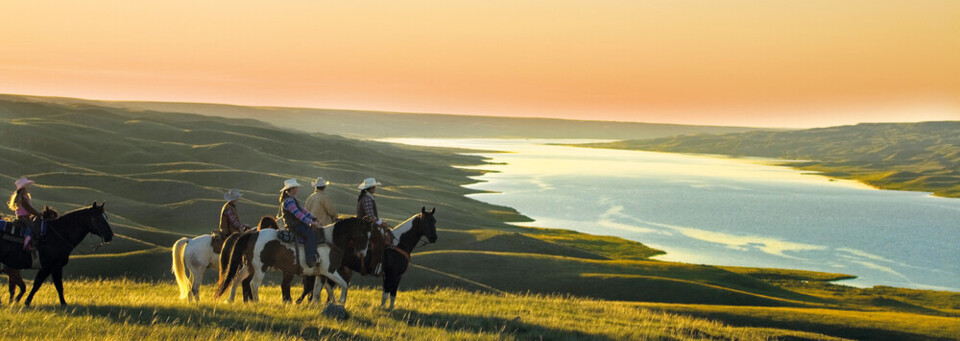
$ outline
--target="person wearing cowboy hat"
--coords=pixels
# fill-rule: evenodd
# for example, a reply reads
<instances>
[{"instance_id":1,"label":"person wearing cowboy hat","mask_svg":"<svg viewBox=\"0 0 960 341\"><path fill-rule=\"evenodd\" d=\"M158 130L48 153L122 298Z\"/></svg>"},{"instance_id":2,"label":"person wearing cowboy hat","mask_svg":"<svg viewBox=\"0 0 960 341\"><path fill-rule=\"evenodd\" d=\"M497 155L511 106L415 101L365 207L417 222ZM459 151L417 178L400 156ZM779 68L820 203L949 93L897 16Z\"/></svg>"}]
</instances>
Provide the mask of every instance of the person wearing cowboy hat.
<instances>
[{"instance_id":1,"label":"person wearing cowboy hat","mask_svg":"<svg viewBox=\"0 0 960 341\"><path fill-rule=\"evenodd\" d=\"M242 193L237 189L234 188L225 193L224 198L226 202L222 208L220 217L219 230L220 233L224 238L235 233L239 233L250 228L249 225L240 223L236 205L238 200L242 197Z\"/></svg>"},{"instance_id":2,"label":"person wearing cowboy hat","mask_svg":"<svg viewBox=\"0 0 960 341\"><path fill-rule=\"evenodd\" d=\"M315 192L309 196L305 203L305 209L316 217L317 217L321 225L326 226L336 222L338 214L330 198L325 193L325 189L330 183L320 176L313 184Z\"/></svg>"},{"instance_id":3,"label":"person wearing cowboy hat","mask_svg":"<svg viewBox=\"0 0 960 341\"><path fill-rule=\"evenodd\" d=\"M25 250L32 251L33 247L31 241L33 238L33 232L34 218L41 217L41 213L34 208L31 204L30 188L35 182L24 177L15 181L16 189L11 196L8 207L16 213L18 223L25 228L25 238L23 248Z\"/></svg>"},{"instance_id":4,"label":"person wearing cowboy hat","mask_svg":"<svg viewBox=\"0 0 960 341\"><path fill-rule=\"evenodd\" d=\"M280 214L283 220L286 229L297 232L304 238L304 246L305 250L313 250L305 252L306 264L307 267L316 267L316 250L318 242L318 233L313 229L322 227L316 217L309 212L303 209L296 197L300 184L294 179L286 179L284 183L279 200L281 205L280 210ZM321 232L319 235L324 236Z\"/></svg>"},{"instance_id":5,"label":"person wearing cowboy hat","mask_svg":"<svg viewBox=\"0 0 960 341\"><path fill-rule=\"evenodd\" d=\"M385 229L391 227L379 217L374 195L378 186L382 184L372 177L370 178L366 178L358 187L360 194L357 203L357 212L356 216L363 219L371 221L375 221L375 224Z\"/></svg>"}]
</instances>

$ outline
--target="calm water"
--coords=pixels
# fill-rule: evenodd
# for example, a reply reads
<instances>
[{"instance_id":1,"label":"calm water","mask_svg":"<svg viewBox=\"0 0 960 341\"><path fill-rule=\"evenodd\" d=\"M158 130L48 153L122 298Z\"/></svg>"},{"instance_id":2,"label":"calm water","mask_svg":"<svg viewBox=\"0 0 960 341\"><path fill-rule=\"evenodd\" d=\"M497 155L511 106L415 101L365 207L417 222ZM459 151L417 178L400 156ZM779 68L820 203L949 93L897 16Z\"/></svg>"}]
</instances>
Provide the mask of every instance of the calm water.
<instances>
[{"instance_id":1,"label":"calm water","mask_svg":"<svg viewBox=\"0 0 960 341\"><path fill-rule=\"evenodd\" d=\"M791 268L852 274L860 277L844 283L861 286L883 285L960 291L960 199L936 198L926 193L876 190L851 181L832 181L828 178L768 164L760 160L719 158L666 153L593 149L543 145L562 141L488 139L391 139L387 142L505 151L510 153L481 154L497 164L476 167L500 172L477 177L481 182L468 187L497 193L471 195L477 200L511 207L536 220L530 226L570 229L594 234L613 235L635 240L668 252L658 259L707 264Z\"/></svg>"}]
</instances>

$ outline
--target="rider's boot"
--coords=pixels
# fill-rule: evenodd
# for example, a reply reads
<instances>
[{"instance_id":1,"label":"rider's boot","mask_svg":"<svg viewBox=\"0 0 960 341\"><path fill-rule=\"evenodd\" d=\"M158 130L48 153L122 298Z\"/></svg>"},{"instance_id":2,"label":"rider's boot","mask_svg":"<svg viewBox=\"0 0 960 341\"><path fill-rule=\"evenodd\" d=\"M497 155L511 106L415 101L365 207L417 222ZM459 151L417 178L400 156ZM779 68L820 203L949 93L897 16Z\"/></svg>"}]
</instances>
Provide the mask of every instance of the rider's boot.
<instances>
[{"instance_id":1,"label":"rider's boot","mask_svg":"<svg viewBox=\"0 0 960 341\"><path fill-rule=\"evenodd\" d=\"M24 237L25 238L23 246L23 250L28 251L33 251L34 249L31 243L32 236L28 235Z\"/></svg>"}]
</instances>

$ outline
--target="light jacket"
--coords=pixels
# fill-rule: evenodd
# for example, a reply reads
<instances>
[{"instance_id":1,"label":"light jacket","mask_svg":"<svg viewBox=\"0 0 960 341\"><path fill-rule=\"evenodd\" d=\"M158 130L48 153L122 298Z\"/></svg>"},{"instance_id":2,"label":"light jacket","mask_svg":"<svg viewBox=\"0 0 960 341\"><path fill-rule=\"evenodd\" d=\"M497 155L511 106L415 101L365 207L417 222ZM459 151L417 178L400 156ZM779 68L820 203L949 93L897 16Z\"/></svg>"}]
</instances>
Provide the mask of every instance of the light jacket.
<instances>
[{"instance_id":1,"label":"light jacket","mask_svg":"<svg viewBox=\"0 0 960 341\"><path fill-rule=\"evenodd\" d=\"M304 209L317 217L321 225L325 226L336 222L338 214L330 198L321 190L315 192L309 196L304 205Z\"/></svg>"}]
</instances>

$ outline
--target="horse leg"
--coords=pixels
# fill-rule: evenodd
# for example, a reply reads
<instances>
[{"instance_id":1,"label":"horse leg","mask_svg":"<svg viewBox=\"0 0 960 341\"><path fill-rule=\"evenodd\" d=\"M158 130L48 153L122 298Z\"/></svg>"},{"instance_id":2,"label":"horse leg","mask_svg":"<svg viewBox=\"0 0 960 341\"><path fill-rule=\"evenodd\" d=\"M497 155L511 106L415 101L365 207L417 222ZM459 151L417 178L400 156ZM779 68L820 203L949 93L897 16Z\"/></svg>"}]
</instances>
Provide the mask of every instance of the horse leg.
<instances>
[{"instance_id":1,"label":"horse leg","mask_svg":"<svg viewBox=\"0 0 960 341\"><path fill-rule=\"evenodd\" d=\"M14 281L13 275L7 269L3 269L1 272L7 273L8 277L8 288L9 292L10 300L11 305L14 301L14 297L16 292L16 284Z\"/></svg>"},{"instance_id":2,"label":"horse leg","mask_svg":"<svg viewBox=\"0 0 960 341\"><path fill-rule=\"evenodd\" d=\"M250 284L251 295L254 302L259 302L259 295L258 291L263 279L265 274L262 270L258 268L253 268L253 279Z\"/></svg>"},{"instance_id":3,"label":"horse leg","mask_svg":"<svg viewBox=\"0 0 960 341\"><path fill-rule=\"evenodd\" d=\"M198 267L191 267L190 271L193 277L193 281L191 291L192 297L195 302L199 302L199 292L205 272L206 272L204 267L196 266Z\"/></svg>"},{"instance_id":4,"label":"horse leg","mask_svg":"<svg viewBox=\"0 0 960 341\"><path fill-rule=\"evenodd\" d=\"M252 301L253 299L250 282L251 283L252 280L252 276L248 276L247 278L243 278L241 281L242 295L244 303L245 302Z\"/></svg>"},{"instance_id":5,"label":"horse leg","mask_svg":"<svg viewBox=\"0 0 960 341\"><path fill-rule=\"evenodd\" d=\"M334 300L334 292L333 287L334 289L334 284L331 280L324 278L323 287L324 290L327 294L327 299L326 303L329 304L333 302Z\"/></svg>"},{"instance_id":6,"label":"horse leg","mask_svg":"<svg viewBox=\"0 0 960 341\"><path fill-rule=\"evenodd\" d=\"M341 294L339 299L339 303L344 304L346 300L348 289L348 283L336 272L324 276L333 281L336 285L342 288ZM321 293L318 286L314 291L314 297L319 298Z\"/></svg>"},{"instance_id":7,"label":"horse leg","mask_svg":"<svg viewBox=\"0 0 960 341\"><path fill-rule=\"evenodd\" d=\"M302 279L303 288L303 292L299 299L297 300L297 304L300 304L309 294L310 298L309 301L313 300L312 294L312 290L316 283L316 276L303 276Z\"/></svg>"},{"instance_id":8,"label":"horse leg","mask_svg":"<svg viewBox=\"0 0 960 341\"><path fill-rule=\"evenodd\" d=\"M16 298L13 302L19 302L24 294L26 293L26 287L20 270L16 269L9 269L10 278L11 282L15 282L20 291Z\"/></svg>"},{"instance_id":9,"label":"horse leg","mask_svg":"<svg viewBox=\"0 0 960 341\"><path fill-rule=\"evenodd\" d=\"M29 307L35 294L39 289L42 284L50 274L49 270L45 269L46 268L42 268L38 271L33 284L33 286L31 291L24 303L25 306Z\"/></svg>"},{"instance_id":10,"label":"horse leg","mask_svg":"<svg viewBox=\"0 0 960 341\"><path fill-rule=\"evenodd\" d=\"M293 279L294 275L293 273L284 272L281 284L282 300L284 303L288 303L292 302L291 291L291 283Z\"/></svg>"},{"instance_id":11,"label":"horse leg","mask_svg":"<svg viewBox=\"0 0 960 341\"><path fill-rule=\"evenodd\" d=\"M53 270L52 275L55 287L57 290L61 306L65 306L67 305L65 301L63 292L62 273L62 267Z\"/></svg>"},{"instance_id":12,"label":"horse leg","mask_svg":"<svg viewBox=\"0 0 960 341\"><path fill-rule=\"evenodd\" d=\"M396 298L400 280L401 276L398 273L391 284L390 297L390 303L389 310L393 310L394 308Z\"/></svg>"},{"instance_id":13,"label":"horse leg","mask_svg":"<svg viewBox=\"0 0 960 341\"><path fill-rule=\"evenodd\" d=\"M231 292L227 302L234 302L237 287L249 274L249 267L242 265L238 271L236 277L231 284Z\"/></svg>"}]
</instances>

